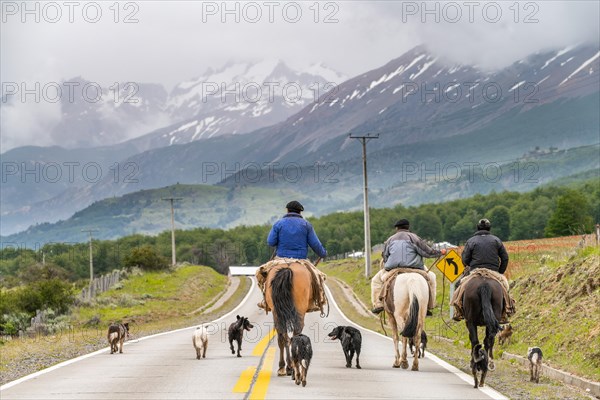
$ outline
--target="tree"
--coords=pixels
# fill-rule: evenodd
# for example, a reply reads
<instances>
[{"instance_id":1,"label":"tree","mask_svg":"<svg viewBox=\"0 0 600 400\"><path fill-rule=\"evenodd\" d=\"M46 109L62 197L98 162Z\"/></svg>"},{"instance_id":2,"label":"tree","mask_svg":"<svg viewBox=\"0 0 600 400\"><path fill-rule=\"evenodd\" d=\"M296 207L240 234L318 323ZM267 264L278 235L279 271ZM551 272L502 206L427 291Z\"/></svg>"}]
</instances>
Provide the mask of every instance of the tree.
<instances>
[{"instance_id":1,"label":"tree","mask_svg":"<svg viewBox=\"0 0 600 400\"><path fill-rule=\"evenodd\" d=\"M574 190L567 190L564 194L559 197L557 201L557 206L550 218L546 227L545 233L547 237L565 236L580 233L587 233L591 231L593 222L590 213L590 206L588 201L582 193Z\"/></svg>"},{"instance_id":2,"label":"tree","mask_svg":"<svg viewBox=\"0 0 600 400\"><path fill-rule=\"evenodd\" d=\"M508 207L501 205L499 205L492 208L489 212L489 219L491 223L492 227L492 233L502 240L504 241L509 239L510 233L510 213Z\"/></svg>"},{"instance_id":3,"label":"tree","mask_svg":"<svg viewBox=\"0 0 600 400\"><path fill-rule=\"evenodd\" d=\"M159 270L168 268L168 264L167 259L159 255L151 245L145 245L132 249L131 251L124 259L124 265L127 267L132 267L136 266L146 270Z\"/></svg>"},{"instance_id":4,"label":"tree","mask_svg":"<svg viewBox=\"0 0 600 400\"><path fill-rule=\"evenodd\" d=\"M430 240L437 241L441 239L442 225L441 220L437 214L436 215L433 209L428 210L420 211L414 215L414 222L411 222L411 230L414 230L419 236Z\"/></svg>"}]
</instances>

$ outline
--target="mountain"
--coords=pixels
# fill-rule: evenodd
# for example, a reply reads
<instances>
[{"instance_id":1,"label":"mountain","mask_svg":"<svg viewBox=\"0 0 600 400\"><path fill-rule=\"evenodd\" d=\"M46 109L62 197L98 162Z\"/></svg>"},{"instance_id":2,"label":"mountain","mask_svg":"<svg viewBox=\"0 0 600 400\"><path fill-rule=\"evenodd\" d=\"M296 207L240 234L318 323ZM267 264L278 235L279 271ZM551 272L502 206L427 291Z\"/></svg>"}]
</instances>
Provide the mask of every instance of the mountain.
<instances>
[{"instance_id":1,"label":"mountain","mask_svg":"<svg viewBox=\"0 0 600 400\"><path fill-rule=\"evenodd\" d=\"M169 95L161 85L129 83L117 84L105 89L80 77L64 81L62 86L73 88L72 95L61 96L61 120L49 130L51 137L62 146L43 147L29 146L12 149L0 155L4 167L1 198L2 234L10 233L25 229L33 223L52 222L69 217L76 210L81 209L111 193L131 192L140 172L135 161L119 162L142 151L230 134L241 134L279 122L300 110L329 83L341 82L344 78L336 72L321 65L314 65L305 72L294 71L278 59L255 63L231 63L218 70L210 70L200 77L176 85ZM134 139L119 143L124 137L139 136ZM210 94L213 87L218 87L218 93ZM118 185L128 189L117 190ZM140 132L153 132L140 136Z\"/></svg>"},{"instance_id":2,"label":"mountain","mask_svg":"<svg viewBox=\"0 0 600 400\"><path fill-rule=\"evenodd\" d=\"M175 123L130 141L138 148L144 150L172 145L189 143L196 140L215 137L226 134L241 134L250 132L282 121L299 111L308 104L313 102L329 88L340 84L345 78L336 72L321 66L313 66L307 70L315 72L299 72L292 69L279 60L267 60L257 63L243 63L229 64L217 71L209 70L203 75L195 79L178 84L171 92L165 108Z\"/></svg>"},{"instance_id":3,"label":"mountain","mask_svg":"<svg viewBox=\"0 0 600 400\"><path fill-rule=\"evenodd\" d=\"M443 177L443 171L467 171L474 165L506 168L537 147L558 153L577 147L595 145L600 141L600 118L599 53L597 48L581 46L562 50L536 53L499 71L483 71L474 66L448 65L422 47L418 47L381 67L345 81L282 122L256 130L249 134L222 134L190 142L152 149L121 160L120 165L135 168L135 182L116 181L109 175L77 193L64 192L51 200L64 215L104 198L180 183L193 184L216 184L229 188L259 187L263 189L300 189L316 209L343 209L360 203L362 169L360 144L355 140L348 138L348 134L379 133L379 139L368 141L370 184L371 191L395 193L381 199L388 203L441 201L435 190L422 190L428 177ZM461 196L479 190L511 188L510 180L466 188L448 181L443 196ZM545 168L541 182L596 168L594 157L580 159L583 164L568 170ZM10 215L13 220L27 220L27 213ZM189 141L192 125L179 132L186 132L184 142Z\"/></svg>"}]
</instances>

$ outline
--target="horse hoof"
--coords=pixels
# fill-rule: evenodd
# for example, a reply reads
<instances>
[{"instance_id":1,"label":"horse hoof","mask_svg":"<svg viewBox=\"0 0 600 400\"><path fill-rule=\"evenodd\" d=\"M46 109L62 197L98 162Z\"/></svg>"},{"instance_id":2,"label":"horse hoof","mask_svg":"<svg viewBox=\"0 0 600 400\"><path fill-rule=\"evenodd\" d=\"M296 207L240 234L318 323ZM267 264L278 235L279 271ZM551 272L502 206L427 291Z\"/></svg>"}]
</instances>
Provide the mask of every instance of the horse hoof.
<instances>
[{"instance_id":1,"label":"horse hoof","mask_svg":"<svg viewBox=\"0 0 600 400\"><path fill-rule=\"evenodd\" d=\"M302 384L303 387L307 386L306 385L306 381L303 381Z\"/></svg>"},{"instance_id":2,"label":"horse hoof","mask_svg":"<svg viewBox=\"0 0 600 400\"><path fill-rule=\"evenodd\" d=\"M296 380L295 383L296 385L300 385L301 382L298 380Z\"/></svg>"},{"instance_id":3,"label":"horse hoof","mask_svg":"<svg viewBox=\"0 0 600 400\"><path fill-rule=\"evenodd\" d=\"M400 366L400 364L398 363L394 363L393 366L393 368L399 368Z\"/></svg>"},{"instance_id":4,"label":"horse hoof","mask_svg":"<svg viewBox=\"0 0 600 400\"><path fill-rule=\"evenodd\" d=\"M419 370L418 366L413 365L411 369L413 371L417 371Z\"/></svg>"},{"instance_id":5,"label":"horse hoof","mask_svg":"<svg viewBox=\"0 0 600 400\"><path fill-rule=\"evenodd\" d=\"M357 365L356 367L357 369L361 369L360 365Z\"/></svg>"},{"instance_id":6,"label":"horse hoof","mask_svg":"<svg viewBox=\"0 0 600 400\"><path fill-rule=\"evenodd\" d=\"M286 371L282 368L280 369L279 369L277 374L279 375L277 376L287 376L287 375Z\"/></svg>"},{"instance_id":7,"label":"horse hoof","mask_svg":"<svg viewBox=\"0 0 600 400\"><path fill-rule=\"evenodd\" d=\"M346 368L351 368L351 365L350 364L346 364Z\"/></svg>"}]
</instances>

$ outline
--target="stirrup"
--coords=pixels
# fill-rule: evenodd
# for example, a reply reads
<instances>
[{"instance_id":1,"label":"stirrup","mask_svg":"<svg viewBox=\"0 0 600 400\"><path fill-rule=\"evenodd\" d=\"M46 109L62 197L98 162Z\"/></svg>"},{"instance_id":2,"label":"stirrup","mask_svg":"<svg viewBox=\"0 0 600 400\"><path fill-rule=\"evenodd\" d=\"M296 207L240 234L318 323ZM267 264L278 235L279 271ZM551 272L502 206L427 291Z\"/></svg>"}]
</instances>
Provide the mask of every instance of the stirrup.
<instances>
[{"instance_id":1,"label":"stirrup","mask_svg":"<svg viewBox=\"0 0 600 400\"><path fill-rule=\"evenodd\" d=\"M371 312L376 315L377 315L384 311L384 307L380 306L381 307L375 307L371 309Z\"/></svg>"}]
</instances>

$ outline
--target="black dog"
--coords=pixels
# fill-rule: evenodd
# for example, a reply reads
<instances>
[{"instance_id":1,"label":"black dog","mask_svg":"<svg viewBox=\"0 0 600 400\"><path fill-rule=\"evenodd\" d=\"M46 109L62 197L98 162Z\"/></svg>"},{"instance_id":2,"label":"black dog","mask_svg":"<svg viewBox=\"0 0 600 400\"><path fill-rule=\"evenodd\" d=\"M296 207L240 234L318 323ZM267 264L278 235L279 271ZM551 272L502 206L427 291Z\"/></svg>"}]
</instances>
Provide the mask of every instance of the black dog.
<instances>
[{"instance_id":1,"label":"black dog","mask_svg":"<svg viewBox=\"0 0 600 400\"><path fill-rule=\"evenodd\" d=\"M486 351L481 344L477 343L472 351L471 360L471 367L474 379L474 388L478 388L477 371L481 371L481 378L479 382L479 387L483 387L485 378L488 370L488 355Z\"/></svg>"},{"instance_id":2,"label":"black dog","mask_svg":"<svg viewBox=\"0 0 600 400\"><path fill-rule=\"evenodd\" d=\"M234 349L233 343L234 339L238 344L237 357L241 357L240 353L243 335L244 330L250 331L253 327L253 326L246 317L241 317L238 315L236 315L237 321L233 323L229 326L228 333L228 339L230 344L230 348L232 352L232 355L236 353Z\"/></svg>"},{"instance_id":3,"label":"black dog","mask_svg":"<svg viewBox=\"0 0 600 400\"><path fill-rule=\"evenodd\" d=\"M426 346L427 346L427 337L426 332L422 329L421 336L421 342L419 351L419 355L417 355L417 357L424 358ZM413 337L409 338L409 344L410 350L413 355L415 354L414 349L414 342Z\"/></svg>"},{"instance_id":4,"label":"black dog","mask_svg":"<svg viewBox=\"0 0 600 400\"><path fill-rule=\"evenodd\" d=\"M333 340L338 339L340 340L346 360L346 367L351 368L352 359L356 351L356 368L361 369L359 362L360 350L361 352L362 337L359 330L350 326L337 326L328 336Z\"/></svg>"},{"instance_id":5,"label":"black dog","mask_svg":"<svg viewBox=\"0 0 600 400\"><path fill-rule=\"evenodd\" d=\"M298 386L301 382L303 387L306 386L306 381L307 373L313 353L310 338L303 334L292 336L291 343L291 353L292 365L294 372L292 378Z\"/></svg>"}]
</instances>

